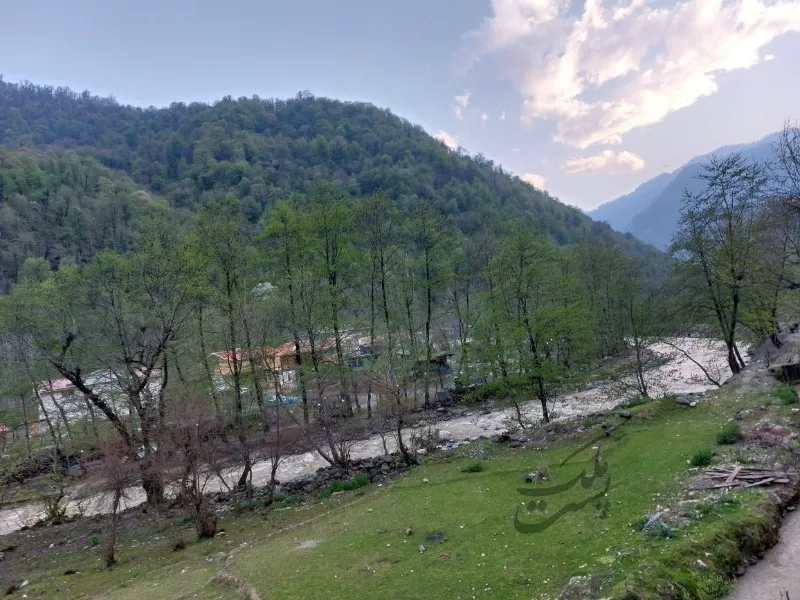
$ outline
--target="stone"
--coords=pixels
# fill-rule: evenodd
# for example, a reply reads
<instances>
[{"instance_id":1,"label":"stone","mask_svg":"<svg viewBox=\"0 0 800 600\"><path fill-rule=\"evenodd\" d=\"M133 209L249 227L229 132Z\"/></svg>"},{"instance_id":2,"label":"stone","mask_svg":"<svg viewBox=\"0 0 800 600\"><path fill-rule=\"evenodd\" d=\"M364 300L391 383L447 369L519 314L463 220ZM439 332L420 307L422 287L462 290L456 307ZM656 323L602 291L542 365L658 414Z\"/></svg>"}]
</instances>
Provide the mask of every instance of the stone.
<instances>
[{"instance_id":1,"label":"stone","mask_svg":"<svg viewBox=\"0 0 800 600\"><path fill-rule=\"evenodd\" d=\"M419 448L421 449L417 450L417 454L423 456L427 454L427 449L423 448Z\"/></svg>"},{"instance_id":2,"label":"stone","mask_svg":"<svg viewBox=\"0 0 800 600\"><path fill-rule=\"evenodd\" d=\"M346 493L343 491L336 491L332 493L332 496L342 496Z\"/></svg>"},{"instance_id":3,"label":"stone","mask_svg":"<svg viewBox=\"0 0 800 600\"><path fill-rule=\"evenodd\" d=\"M428 535L426 539L430 542L437 543L442 543L447 540L447 538L444 533L440 532L436 532Z\"/></svg>"},{"instance_id":4,"label":"stone","mask_svg":"<svg viewBox=\"0 0 800 600\"><path fill-rule=\"evenodd\" d=\"M424 553L426 550L425 546L424 545L420 545L419 548L420 553Z\"/></svg>"},{"instance_id":5,"label":"stone","mask_svg":"<svg viewBox=\"0 0 800 600\"><path fill-rule=\"evenodd\" d=\"M697 561L698 568L699 568L702 570L707 570L709 567L703 560L699 559Z\"/></svg>"},{"instance_id":6,"label":"stone","mask_svg":"<svg viewBox=\"0 0 800 600\"><path fill-rule=\"evenodd\" d=\"M632 413L626 410L621 410L618 412L618 416L625 419L629 419L632 417Z\"/></svg>"},{"instance_id":7,"label":"stone","mask_svg":"<svg viewBox=\"0 0 800 600\"><path fill-rule=\"evenodd\" d=\"M740 565L735 568L734 573L735 577L740 577L744 575L746 571L741 565Z\"/></svg>"},{"instance_id":8,"label":"stone","mask_svg":"<svg viewBox=\"0 0 800 600\"><path fill-rule=\"evenodd\" d=\"M693 408L697 406L697 402L695 401L693 401L689 403L689 407L691 407Z\"/></svg>"},{"instance_id":9,"label":"stone","mask_svg":"<svg viewBox=\"0 0 800 600\"><path fill-rule=\"evenodd\" d=\"M424 484L428 484L429 483L429 479L428 478L424 478L423 481Z\"/></svg>"},{"instance_id":10,"label":"stone","mask_svg":"<svg viewBox=\"0 0 800 600\"><path fill-rule=\"evenodd\" d=\"M413 535L413 529L411 528L407 528L405 534L406 536L410 536Z\"/></svg>"}]
</instances>

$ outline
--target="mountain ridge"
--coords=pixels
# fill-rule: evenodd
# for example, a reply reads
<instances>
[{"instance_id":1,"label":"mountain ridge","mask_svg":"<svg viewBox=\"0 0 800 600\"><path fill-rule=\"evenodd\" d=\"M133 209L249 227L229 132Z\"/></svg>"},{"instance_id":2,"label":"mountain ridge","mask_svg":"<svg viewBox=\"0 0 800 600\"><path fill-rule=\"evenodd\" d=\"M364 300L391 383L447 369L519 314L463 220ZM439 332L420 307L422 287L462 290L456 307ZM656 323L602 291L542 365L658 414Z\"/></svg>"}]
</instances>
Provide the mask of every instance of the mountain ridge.
<instances>
[{"instance_id":1,"label":"mountain ridge","mask_svg":"<svg viewBox=\"0 0 800 600\"><path fill-rule=\"evenodd\" d=\"M694 157L672 172L660 174L642 183L632 192L606 203L587 213L592 218L606 222L616 230L625 233L630 233L637 238L658 248L666 249L677 226L680 216L684 191L698 192L701 186L697 177L702 171L709 157L716 155L722 156L738 152L753 160L765 161L770 159L773 151L773 144L779 134L775 132L767 135L756 141L722 146L710 152Z\"/></svg>"}]
</instances>

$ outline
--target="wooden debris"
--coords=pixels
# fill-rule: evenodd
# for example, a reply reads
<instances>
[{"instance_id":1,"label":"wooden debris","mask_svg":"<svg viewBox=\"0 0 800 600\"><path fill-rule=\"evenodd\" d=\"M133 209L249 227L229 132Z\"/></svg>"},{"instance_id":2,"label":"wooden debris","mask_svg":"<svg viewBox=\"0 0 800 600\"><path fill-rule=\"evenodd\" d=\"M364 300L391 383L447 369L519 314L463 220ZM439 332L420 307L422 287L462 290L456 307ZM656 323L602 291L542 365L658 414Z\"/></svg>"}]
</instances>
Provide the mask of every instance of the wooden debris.
<instances>
[{"instance_id":1,"label":"wooden debris","mask_svg":"<svg viewBox=\"0 0 800 600\"><path fill-rule=\"evenodd\" d=\"M745 467L738 465L728 465L730 466L712 467L707 470L693 482L692 489L715 489L737 487L745 488L775 484L781 484L790 483L793 474L767 469Z\"/></svg>"}]
</instances>

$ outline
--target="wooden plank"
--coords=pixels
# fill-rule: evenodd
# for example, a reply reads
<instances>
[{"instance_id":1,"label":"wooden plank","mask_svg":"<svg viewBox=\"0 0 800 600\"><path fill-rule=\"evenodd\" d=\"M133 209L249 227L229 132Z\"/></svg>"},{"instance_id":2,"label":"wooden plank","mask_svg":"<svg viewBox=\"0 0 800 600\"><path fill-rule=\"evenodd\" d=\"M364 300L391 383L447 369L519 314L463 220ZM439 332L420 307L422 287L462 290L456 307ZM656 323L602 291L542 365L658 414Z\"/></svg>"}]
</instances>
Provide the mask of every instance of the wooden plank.
<instances>
[{"instance_id":1,"label":"wooden plank","mask_svg":"<svg viewBox=\"0 0 800 600\"><path fill-rule=\"evenodd\" d=\"M768 478L752 483L750 483L744 486L746 488L757 486L765 485L770 483L774 481L775 478Z\"/></svg>"},{"instance_id":2,"label":"wooden plank","mask_svg":"<svg viewBox=\"0 0 800 600\"><path fill-rule=\"evenodd\" d=\"M736 477L739 473L741 469L741 467L737 466L734 470L729 476L726 481L726 483L729 483L734 481Z\"/></svg>"}]
</instances>

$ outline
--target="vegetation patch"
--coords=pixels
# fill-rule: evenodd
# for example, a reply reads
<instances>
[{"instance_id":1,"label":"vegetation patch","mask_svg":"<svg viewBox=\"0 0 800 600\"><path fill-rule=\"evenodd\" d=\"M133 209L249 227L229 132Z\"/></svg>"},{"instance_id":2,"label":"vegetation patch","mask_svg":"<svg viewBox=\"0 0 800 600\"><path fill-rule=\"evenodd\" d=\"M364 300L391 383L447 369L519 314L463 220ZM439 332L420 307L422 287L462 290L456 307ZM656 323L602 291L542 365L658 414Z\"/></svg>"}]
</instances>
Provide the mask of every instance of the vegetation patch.
<instances>
[{"instance_id":1,"label":"vegetation patch","mask_svg":"<svg viewBox=\"0 0 800 600\"><path fill-rule=\"evenodd\" d=\"M690 460L690 464L694 467L698 467L707 466L711 463L713 452L711 448L702 448L693 454Z\"/></svg>"},{"instance_id":2,"label":"vegetation patch","mask_svg":"<svg viewBox=\"0 0 800 600\"><path fill-rule=\"evenodd\" d=\"M787 385L782 385L773 390L772 394L782 405L790 405L798 403L798 397L797 392L794 387Z\"/></svg>"},{"instance_id":3,"label":"vegetation patch","mask_svg":"<svg viewBox=\"0 0 800 600\"><path fill-rule=\"evenodd\" d=\"M716 439L717 443L721 445L734 445L742 438L741 429L738 423L729 422L725 425L717 432Z\"/></svg>"}]
</instances>

